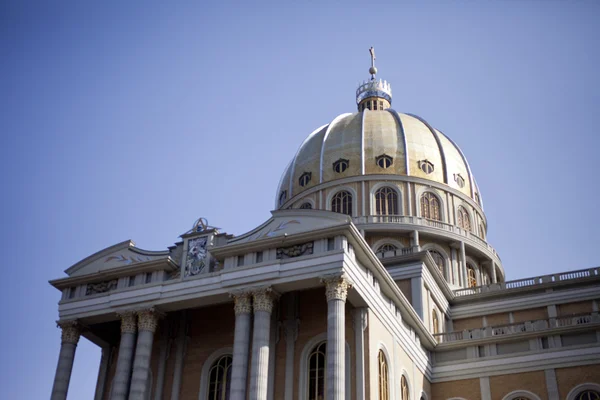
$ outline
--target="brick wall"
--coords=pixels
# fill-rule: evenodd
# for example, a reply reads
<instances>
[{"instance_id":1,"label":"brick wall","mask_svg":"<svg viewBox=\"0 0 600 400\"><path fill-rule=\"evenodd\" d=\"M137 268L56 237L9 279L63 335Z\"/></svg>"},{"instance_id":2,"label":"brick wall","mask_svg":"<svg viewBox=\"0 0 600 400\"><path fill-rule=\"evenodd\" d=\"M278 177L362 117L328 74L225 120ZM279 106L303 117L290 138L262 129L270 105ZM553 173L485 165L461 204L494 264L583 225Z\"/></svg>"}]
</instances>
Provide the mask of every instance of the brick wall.
<instances>
[{"instance_id":1,"label":"brick wall","mask_svg":"<svg viewBox=\"0 0 600 400\"><path fill-rule=\"evenodd\" d=\"M547 390L545 380L545 375L544 371L534 371L515 374L502 375L498 376L493 376L489 378L490 382L491 396L491 400L502 400L507 394L516 390L527 390L537 395L542 399L547 398Z\"/></svg>"},{"instance_id":2,"label":"brick wall","mask_svg":"<svg viewBox=\"0 0 600 400\"><path fill-rule=\"evenodd\" d=\"M469 400L481 400L480 387L479 378L475 379L468 379L448 382L432 383L431 388L432 400L445 400L453 397L466 398Z\"/></svg>"},{"instance_id":3,"label":"brick wall","mask_svg":"<svg viewBox=\"0 0 600 400\"><path fill-rule=\"evenodd\" d=\"M555 370L560 398L565 399L570 390L576 386L583 383L593 383L600 384L600 364L596 364L594 365L590 365L566 368L558 368Z\"/></svg>"}]
</instances>

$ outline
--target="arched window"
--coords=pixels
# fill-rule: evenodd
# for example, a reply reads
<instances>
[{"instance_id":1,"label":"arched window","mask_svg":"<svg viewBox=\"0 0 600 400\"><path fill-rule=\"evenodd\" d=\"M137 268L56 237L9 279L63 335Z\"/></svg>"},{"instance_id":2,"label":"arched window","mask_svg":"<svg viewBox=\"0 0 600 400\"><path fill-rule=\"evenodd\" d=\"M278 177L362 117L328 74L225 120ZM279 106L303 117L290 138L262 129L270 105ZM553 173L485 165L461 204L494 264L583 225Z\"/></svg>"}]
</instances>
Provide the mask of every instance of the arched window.
<instances>
[{"instance_id":1,"label":"arched window","mask_svg":"<svg viewBox=\"0 0 600 400\"><path fill-rule=\"evenodd\" d=\"M232 356L229 355L222 356L214 363L209 372L209 377L208 400L229 400L230 396Z\"/></svg>"},{"instance_id":2,"label":"arched window","mask_svg":"<svg viewBox=\"0 0 600 400\"><path fill-rule=\"evenodd\" d=\"M468 287L476 287L477 285L476 275L474 267L470 265L467 265L467 275Z\"/></svg>"},{"instance_id":3,"label":"arched window","mask_svg":"<svg viewBox=\"0 0 600 400\"><path fill-rule=\"evenodd\" d=\"M460 206L459 205L457 212L457 225L462 228L468 231L472 230L471 229L471 224L469 215L467 211L464 207Z\"/></svg>"},{"instance_id":4,"label":"arched window","mask_svg":"<svg viewBox=\"0 0 600 400\"><path fill-rule=\"evenodd\" d=\"M401 379L401 400L409 400L409 389L407 380L405 376L402 376Z\"/></svg>"},{"instance_id":5,"label":"arched window","mask_svg":"<svg viewBox=\"0 0 600 400\"><path fill-rule=\"evenodd\" d=\"M326 389L325 385L326 379L325 373L326 363L326 342L323 342L315 347L309 356L308 363L308 400L323 400L325 397Z\"/></svg>"},{"instance_id":6,"label":"arched window","mask_svg":"<svg viewBox=\"0 0 600 400\"><path fill-rule=\"evenodd\" d=\"M378 358L379 372L379 400L390 400L389 390L389 386L388 375L389 377L387 360L383 351L379 350Z\"/></svg>"},{"instance_id":7,"label":"arched window","mask_svg":"<svg viewBox=\"0 0 600 400\"><path fill-rule=\"evenodd\" d=\"M436 310L432 310L432 320L433 332L434 334L438 334L439 332L439 322L438 315Z\"/></svg>"},{"instance_id":8,"label":"arched window","mask_svg":"<svg viewBox=\"0 0 600 400\"><path fill-rule=\"evenodd\" d=\"M312 204L308 202L303 203L300 207L300 209L312 209Z\"/></svg>"},{"instance_id":9,"label":"arched window","mask_svg":"<svg viewBox=\"0 0 600 400\"><path fill-rule=\"evenodd\" d=\"M285 202L287 199L287 192L288 191L284 190L280 193L279 200L279 206L282 206Z\"/></svg>"},{"instance_id":10,"label":"arched window","mask_svg":"<svg viewBox=\"0 0 600 400\"><path fill-rule=\"evenodd\" d=\"M397 192L393 189L389 187L382 187L376 191L375 195L376 207L376 215L398 215L398 197Z\"/></svg>"},{"instance_id":11,"label":"arched window","mask_svg":"<svg viewBox=\"0 0 600 400\"><path fill-rule=\"evenodd\" d=\"M376 164L381 168L386 169L390 167L393 163L393 158L387 155L384 154L377 157L376 158Z\"/></svg>"},{"instance_id":12,"label":"arched window","mask_svg":"<svg viewBox=\"0 0 600 400\"><path fill-rule=\"evenodd\" d=\"M331 201L331 210L334 212L340 213L348 215L352 215L352 195L347 191L340 191L334 195Z\"/></svg>"},{"instance_id":13,"label":"arched window","mask_svg":"<svg viewBox=\"0 0 600 400\"><path fill-rule=\"evenodd\" d=\"M437 197L429 192L425 192L421 197L421 216L429 219L441 221L440 207L440 203Z\"/></svg>"},{"instance_id":14,"label":"arched window","mask_svg":"<svg viewBox=\"0 0 600 400\"><path fill-rule=\"evenodd\" d=\"M485 234L485 226L482 224L480 224L479 227L479 236L483 239L485 239L486 235Z\"/></svg>"},{"instance_id":15,"label":"arched window","mask_svg":"<svg viewBox=\"0 0 600 400\"><path fill-rule=\"evenodd\" d=\"M443 277L444 276L444 272L445 262L444 258L441 253L435 250L428 250L428 251L434 260L434 261Z\"/></svg>"},{"instance_id":16,"label":"arched window","mask_svg":"<svg viewBox=\"0 0 600 400\"><path fill-rule=\"evenodd\" d=\"M491 280L487 271L483 271L481 272L481 276L482 284L485 285L490 284L491 282Z\"/></svg>"},{"instance_id":17,"label":"arched window","mask_svg":"<svg viewBox=\"0 0 600 400\"><path fill-rule=\"evenodd\" d=\"M397 248L395 245L391 244L384 244L378 248L377 253L383 253L397 250Z\"/></svg>"},{"instance_id":18,"label":"arched window","mask_svg":"<svg viewBox=\"0 0 600 400\"><path fill-rule=\"evenodd\" d=\"M585 390L582 392L577 394L575 398L575 400L600 400L600 392L593 390Z\"/></svg>"}]
</instances>

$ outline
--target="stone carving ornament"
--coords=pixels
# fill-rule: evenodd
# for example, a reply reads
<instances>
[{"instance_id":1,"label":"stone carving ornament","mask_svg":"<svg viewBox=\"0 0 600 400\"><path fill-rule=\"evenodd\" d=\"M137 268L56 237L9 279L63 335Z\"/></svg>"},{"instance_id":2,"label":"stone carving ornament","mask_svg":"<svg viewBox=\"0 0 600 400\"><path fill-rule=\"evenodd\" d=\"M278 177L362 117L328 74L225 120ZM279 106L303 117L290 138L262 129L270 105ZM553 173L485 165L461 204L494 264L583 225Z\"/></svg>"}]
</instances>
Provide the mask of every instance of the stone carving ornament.
<instances>
[{"instance_id":1,"label":"stone carving ornament","mask_svg":"<svg viewBox=\"0 0 600 400\"><path fill-rule=\"evenodd\" d=\"M234 307L235 315L244 314L248 314L252 312L252 301L250 293L241 293L237 294L231 294L234 299Z\"/></svg>"},{"instance_id":2,"label":"stone carving ornament","mask_svg":"<svg viewBox=\"0 0 600 400\"><path fill-rule=\"evenodd\" d=\"M123 334L127 333L131 333L135 334L137 330L137 323L136 318L137 316L135 311L126 311L118 314L121 319L121 333Z\"/></svg>"},{"instance_id":3,"label":"stone carving ornament","mask_svg":"<svg viewBox=\"0 0 600 400\"><path fill-rule=\"evenodd\" d=\"M349 281L345 275L336 275L332 276L324 277L320 280L326 285L326 293L327 301L334 300L339 300L346 301L348 289L352 287L351 283Z\"/></svg>"},{"instance_id":4,"label":"stone carving ornament","mask_svg":"<svg viewBox=\"0 0 600 400\"><path fill-rule=\"evenodd\" d=\"M158 320L160 316L156 310L152 309L148 309L144 310L138 311L138 329L141 331L145 330L146 331L155 332L158 325Z\"/></svg>"},{"instance_id":5,"label":"stone carving ornament","mask_svg":"<svg viewBox=\"0 0 600 400\"><path fill-rule=\"evenodd\" d=\"M313 250L314 244L313 242L309 242L305 243L282 248L277 248L276 253L276 258L279 259L291 258L300 256L305 255L313 254Z\"/></svg>"},{"instance_id":6,"label":"stone carving ornament","mask_svg":"<svg viewBox=\"0 0 600 400\"><path fill-rule=\"evenodd\" d=\"M81 327L77 321L59 321L56 325L62 329L61 338L61 343L69 343L77 345L80 337L81 331Z\"/></svg>"},{"instance_id":7,"label":"stone carving ornament","mask_svg":"<svg viewBox=\"0 0 600 400\"><path fill-rule=\"evenodd\" d=\"M94 294L103 293L116 289L118 281L116 278L112 280L95 283L87 284L86 291L86 296Z\"/></svg>"},{"instance_id":8,"label":"stone carving ornament","mask_svg":"<svg viewBox=\"0 0 600 400\"><path fill-rule=\"evenodd\" d=\"M265 289L260 289L253 292L253 301L254 299L253 308L255 313L259 311L264 311L270 313L272 312L274 302L274 298L275 294L273 292L271 288L263 288Z\"/></svg>"},{"instance_id":9,"label":"stone carving ornament","mask_svg":"<svg viewBox=\"0 0 600 400\"><path fill-rule=\"evenodd\" d=\"M188 241L188 248L185 269L185 277L198 275L205 270L206 264L207 252L206 248L207 244L207 237L199 237L201 238L192 239Z\"/></svg>"}]
</instances>

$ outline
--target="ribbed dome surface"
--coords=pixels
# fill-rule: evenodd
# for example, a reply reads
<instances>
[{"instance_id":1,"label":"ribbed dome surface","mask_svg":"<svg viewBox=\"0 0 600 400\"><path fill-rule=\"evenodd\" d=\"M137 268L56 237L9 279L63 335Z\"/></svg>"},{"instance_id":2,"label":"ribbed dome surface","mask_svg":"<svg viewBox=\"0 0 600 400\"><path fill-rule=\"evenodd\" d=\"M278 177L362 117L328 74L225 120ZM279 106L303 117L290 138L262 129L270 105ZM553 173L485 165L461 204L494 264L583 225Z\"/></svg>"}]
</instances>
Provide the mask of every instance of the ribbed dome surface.
<instances>
[{"instance_id":1,"label":"ribbed dome surface","mask_svg":"<svg viewBox=\"0 0 600 400\"><path fill-rule=\"evenodd\" d=\"M316 185L338 179L365 175L382 174L405 175L422 178L446 184L481 203L481 196L466 159L460 149L447 137L418 116L399 113L391 109L376 111L367 110L357 113L340 115L330 123L319 128L309 135L302 144L282 176L276 196L278 201L284 190L287 200ZM389 167L383 168L376 163L377 158L384 155L391 157L393 161ZM333 164L340 159L348 160L347 168L342 172L335 172ZM307 172L312 177L304 186L300 186L300 177ZM428 173L421 168L423 161L433 164L433 171Z\"/></svg>"}]
</instances>

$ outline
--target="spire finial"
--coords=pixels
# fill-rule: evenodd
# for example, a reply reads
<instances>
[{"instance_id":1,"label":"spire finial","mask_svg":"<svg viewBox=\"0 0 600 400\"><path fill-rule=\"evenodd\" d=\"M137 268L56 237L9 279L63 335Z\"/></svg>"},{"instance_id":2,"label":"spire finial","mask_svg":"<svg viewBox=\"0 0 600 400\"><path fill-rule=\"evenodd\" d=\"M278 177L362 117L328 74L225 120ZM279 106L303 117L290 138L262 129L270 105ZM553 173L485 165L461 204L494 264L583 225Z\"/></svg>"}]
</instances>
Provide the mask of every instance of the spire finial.
<instances>
[{"instance_id":1,"label":"spire finial","mask_svg":"<svg viewBox=\"0 0 600 400\"><path fill-rule=\"evenodd\" d=\"M375 66L375 59L376 59L374 47L372 46L369 50L371 57L371 66L369 70L369 72L371 75L371 80L374 80L377 72L377 68Z\"/></svg>"}]
</instances>

